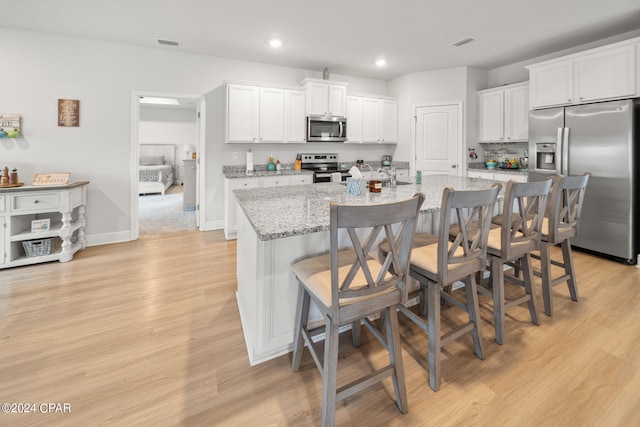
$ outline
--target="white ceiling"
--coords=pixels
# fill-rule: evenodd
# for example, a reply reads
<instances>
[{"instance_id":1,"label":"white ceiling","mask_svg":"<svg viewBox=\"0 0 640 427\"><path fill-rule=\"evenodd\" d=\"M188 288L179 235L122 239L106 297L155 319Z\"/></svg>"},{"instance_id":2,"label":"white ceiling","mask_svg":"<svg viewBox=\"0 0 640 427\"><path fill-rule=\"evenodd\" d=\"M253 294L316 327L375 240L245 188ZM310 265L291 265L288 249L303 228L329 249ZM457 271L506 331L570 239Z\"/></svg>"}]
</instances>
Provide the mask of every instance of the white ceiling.
<instances>
[{"instance_id":1,"label":"white ceiling","mask_svg":"<svg viewBox=\"0 0 640 427\"><path fill-rule=\"evenodd\" d=\"M0 0L1 26L62 34L123 43L321 71L325 67L338 74L387 80L412 72L467 65L490 69L561 50L640 28L640 0L316 0L252 0L248 1L212 0ZM162 47L157 45L156 38L181 41L181 47ZM476 42L456 48L449 44L466 37L474 37ZM268 46L271 37L280 37L284 45L277 51ZM380 57L387 59L388 65L380 69L373 64Z\"/></svg>"}]
</instances>

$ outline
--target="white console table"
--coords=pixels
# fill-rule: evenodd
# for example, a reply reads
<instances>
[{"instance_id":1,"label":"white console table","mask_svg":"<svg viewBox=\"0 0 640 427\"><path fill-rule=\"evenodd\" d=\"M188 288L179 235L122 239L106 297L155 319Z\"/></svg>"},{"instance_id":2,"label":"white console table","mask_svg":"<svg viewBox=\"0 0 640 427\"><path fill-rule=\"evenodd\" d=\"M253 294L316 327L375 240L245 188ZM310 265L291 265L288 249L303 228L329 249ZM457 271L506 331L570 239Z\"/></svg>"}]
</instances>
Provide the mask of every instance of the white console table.
<instances>
[{"instance_id":1,"label":"white console table","mask_svg":"<svg viewBox=\"0 0 640 427\"><path fill-rule=\"evenodd\" d=\"M85 225L86 186L90 182L84 181L65 185L45 186L26 186L7 188L0 188L0 269L51 261L67 262L72 260L74 253L86 247ZM48 254L39 256L27 256L22 242L60 238L62 242L60 247ZM31 225L33 220L41 220L49 219L49 230L32 232Z\"/></svg>"}]
</instances>

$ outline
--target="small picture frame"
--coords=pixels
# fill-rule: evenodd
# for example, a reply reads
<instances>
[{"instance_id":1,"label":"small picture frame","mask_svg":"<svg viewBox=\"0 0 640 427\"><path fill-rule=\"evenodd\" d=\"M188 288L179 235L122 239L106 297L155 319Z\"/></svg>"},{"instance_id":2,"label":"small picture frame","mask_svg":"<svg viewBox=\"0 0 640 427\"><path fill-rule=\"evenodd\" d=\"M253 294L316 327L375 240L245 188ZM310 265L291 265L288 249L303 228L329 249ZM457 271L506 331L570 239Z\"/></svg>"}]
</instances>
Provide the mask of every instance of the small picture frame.
<instances>
[{"instance_id":1,"label":"small picture frame","mask_svg":"<svg viewBox=\"0 0 640 427\"><path fill-rule=\"evenodd\" d=\"M44 219L40 219L32 220L31 223L31 233L37 233L46 232L50 230L50 220L51 219L48 218Z\"/></svg>"}]
</instances>

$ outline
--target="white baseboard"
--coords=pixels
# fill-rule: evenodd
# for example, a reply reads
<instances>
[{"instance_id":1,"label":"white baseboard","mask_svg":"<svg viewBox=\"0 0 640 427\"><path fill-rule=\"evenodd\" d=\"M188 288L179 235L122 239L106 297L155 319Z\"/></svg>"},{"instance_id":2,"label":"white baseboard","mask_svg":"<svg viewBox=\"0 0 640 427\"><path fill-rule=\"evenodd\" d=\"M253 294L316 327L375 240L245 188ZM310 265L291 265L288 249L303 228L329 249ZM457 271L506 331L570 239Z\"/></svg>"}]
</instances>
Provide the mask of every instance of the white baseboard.
<instances>
[{"instance_id":1,"label":"white baseboard","mask_svg":"<svg viewBox=\"0 0 640 427\"><path fill-rule=\"evenodd\" d=\"M86 238L87 242L87 246L94 246L131 241L131 231L122 231L120 232L99 234L95 235L87 235Z\"/></svg>"},{"instance_id":2,"label":"white baseboard","mask_svg":"<svg viewBox=\"0 0 640 427\"><path fill-rule=\"evenodd\" d=\"M210 231L222 229L224 228L224 220L218 220L216 221L207 221L200 225L204 225L201 229L201 231Z\"/></svg>"}]
</instances>

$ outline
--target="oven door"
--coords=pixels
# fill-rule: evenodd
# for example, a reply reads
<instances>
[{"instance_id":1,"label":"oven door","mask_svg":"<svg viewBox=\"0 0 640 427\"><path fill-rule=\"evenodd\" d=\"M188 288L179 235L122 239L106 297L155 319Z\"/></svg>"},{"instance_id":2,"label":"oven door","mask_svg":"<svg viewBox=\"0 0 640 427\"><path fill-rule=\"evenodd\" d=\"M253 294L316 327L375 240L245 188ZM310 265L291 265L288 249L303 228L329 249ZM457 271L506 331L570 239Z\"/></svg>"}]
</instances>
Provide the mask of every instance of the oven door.
<instances>
[{"instance_id":1,"label":"oven door","mask_svg":"<svg viewBox=\"0 0 640 427\"><path fill-rule=\"evenodd\" d=\"M343 142L347 140L346 127L346 118L340 117L314 116L308 116L307 121L307 142Z\"/></svg>"},{"instance_id":2,"label":"oven door","mask_svg":"<svg viewBox=\"0 0 640 427\"><path fill-rule=\"evenodd\" d=\"M330 171L320 171L314 173L313 183L330 182L332 182L332 172ZM341 181L345 182L347 178L352 176L347 172L341 172Z\"/></svg>"}]
</instances>

